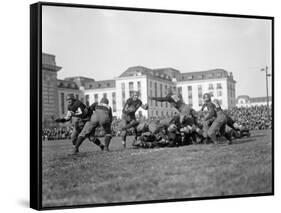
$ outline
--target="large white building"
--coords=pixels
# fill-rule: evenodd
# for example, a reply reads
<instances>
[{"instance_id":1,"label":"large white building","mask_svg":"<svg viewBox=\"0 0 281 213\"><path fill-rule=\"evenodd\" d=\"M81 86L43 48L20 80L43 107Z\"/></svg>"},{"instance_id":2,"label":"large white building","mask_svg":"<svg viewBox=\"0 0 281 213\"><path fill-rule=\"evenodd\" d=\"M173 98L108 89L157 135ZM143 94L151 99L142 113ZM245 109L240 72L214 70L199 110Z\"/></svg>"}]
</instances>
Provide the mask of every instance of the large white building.
<instances>
[{"instance_id":1,"label":"large white building","mask_svg":"<svg viewBox=\"0 0 281 213\"><path fill-rule=\"evenodd\" d=\"M182 95L184 101L192 106L196 110L200 109L203 103L202 97L204 93L208 92L212 94L214 98L218 99L224 109L234 107L236 102L235 95L235 82L231 73L230 74L222 69L217 69L199 72L180 73L179 71L172 68L152 69L140 66L135 67L130 67L118 77L112 80L104 81L94 81L86 87L84 89L84 93L90 104L101 99L104 95L108 98L113 109L114 116L120 117L122 113L122 109L126 100L130 97L130 93L135 90L139 91L142 102L149 104L149 110L147 111L140 109L138 113L141 116L149 117L168 116L172 115L175 111L168 103L163 103L149 100L149 97L162 97L166 96L169 88L173 87L177 88L178 93Z\"/></svg>"},{"instance_id":2,"label":"large white building","mask_svg":"<svg viewBox=\"0 0 281 213\"><path fill-rule=\"evenodd\" d=\"M137 113L138 116L151 117L165 117L173 115L176 111L169 103L152 101L148 97L163 97L167 95L169 88L176 88L179 94L181 94L185 103L190 104L195 110L199 110L203 103L202 97L204 93L208 92L212 94L214 98L218 99L224 109L234 107L236 103L235 92L235 81L232 74L223 69L215 69L204 71L182 73L178 70L171 68L152 69L141 66L130 67L119 76L109 80L97 81L93 79L80 76L66 78L63 80L54 79L56 72L62 68L55 65L55 55L43 54L44 62L43 68L53 66L55 69L43 69L44 76L52 76L52 81L56 81L49 90L55 91L56 95L52 94L54 106L53 115L48 114L48 119L43 116L43 120L50 120L50 117L64 116L66 112L66 98L68 94L72 94L81 100L87 105L100 101L102 97L107 97L113 110L113 115L120 118L122 114L122 109L127 99L131 96L131 92L136 90L140 92L140 97L143 103L148 103L149 107L147 111L140 109ZM48 101L47 92L44 98ZM47 123L45 122L45 126L49 126Z\"/></svg>"}]
</instances>

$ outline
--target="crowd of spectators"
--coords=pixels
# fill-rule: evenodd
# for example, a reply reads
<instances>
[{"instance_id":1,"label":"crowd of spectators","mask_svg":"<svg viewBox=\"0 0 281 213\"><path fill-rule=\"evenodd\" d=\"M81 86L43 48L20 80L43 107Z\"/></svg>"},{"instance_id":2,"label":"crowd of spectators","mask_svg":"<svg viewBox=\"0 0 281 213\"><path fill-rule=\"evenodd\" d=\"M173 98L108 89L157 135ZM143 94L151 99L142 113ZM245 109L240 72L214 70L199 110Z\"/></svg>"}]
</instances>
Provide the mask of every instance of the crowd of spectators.
<instances>
[{"instance_id":1,"label":"crowd of spectators","mask_svg":"<svg viewBox=\"0 0 281 213\"><path fill-rule=\"evenodd\" d=\"M65 126L67 127L51 128L47 128L43 129L42 134L42 139L45 140L54 140L65 139L69 139L71 135L72 131L73 128L70 126Z\"/></svg>"},{"instance_id":2,"label":"crowd of spectators","mask_svg":"<svg viewBox=\"0 0 281 213\"><path fill-rule=\"evenodd\" d=\"M237 122L245 127L250 130L254 130L271 129L272 127L272 114L271 105L269 108L266 106L254 106L250 107L235 107L229 110L226 110L229 116L233 118ZM65 127L55 128L51 128L43 129L43 135L42 133L43 140L48 140L69 139L72 132L72 127L70 126ZM114 119L112 123L112 135L120 135L121 131L120 125L121 119ZM144 122L157 121L164 119L164 117L155 117L148 119L143 117L139 118L140 122ZM97 136L103 135L102 129L97 128ZM129 131L128 134L132 134L134 133Z\"/></svg>"},{"instance_id":3,"label":"crowd of spectators","mask_svg":"<svg viewBox=\"0 0 281 213\"><path fill-rule=\"evenodd\" d=\"M271 106L267 107L268 106L261 106L241 107L235 107L230 110L227 111L228 115L234 119L237 123L241 124L250 130L254 130L271 129L272 127L272 108Z\"/></svg>"}]
</instances>

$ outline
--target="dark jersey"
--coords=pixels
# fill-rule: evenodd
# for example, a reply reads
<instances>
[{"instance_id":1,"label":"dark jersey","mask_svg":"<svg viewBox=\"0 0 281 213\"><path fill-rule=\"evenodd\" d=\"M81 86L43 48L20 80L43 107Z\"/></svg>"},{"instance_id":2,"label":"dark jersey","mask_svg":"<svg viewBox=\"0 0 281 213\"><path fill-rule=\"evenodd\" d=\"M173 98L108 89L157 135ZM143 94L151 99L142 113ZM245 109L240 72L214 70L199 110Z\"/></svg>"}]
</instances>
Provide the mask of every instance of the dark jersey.
<instances>
[{"instance_id":1,"label":"dark jersey","mask_svg":"<svg viewBox=\"0 0 281 213\"><path fill-rule=\"evenodd\" d=\"M133 114L134 115L135 113L139 108L140 107L142 106L142 101L140 99L134 100L131 98L129 98L126 102L124 107L123 109L123 113L125 114L129 114L129 115ZM127 112L126 109L130 107L132 107L130 106L134 107L135 110L133 111Z\"/></svg>"},{"instance_id":2,"label":"dark jersey","mask_svg":"<svg viewBox=\"0 0 281 213\"><path fill-rule=\"evenodd\" d=\"M69 109L67 110L73 113L76 113L79 107L81 109L82 113L81 115L75 117L80 117L82 118L87 117L88 113L88 110L85 104L84 104L80 101L76 99L77 100L74 100L72 104L68 105L67 109Z\"/></svg>"},{"instance_id":3,"label":"dark jersey","mask_svg":"<svg viewBox=\"0 0 281 213\"><path fill-rule=\"evenodd\" d=\"M214 103L210 101L210 102L205 103L202 107L201 110L203 111L206 106L208 111L208 112L206 116L205 115L205 120L208 120L214 117L216 117L216 107Z\"/></svg>"},{"instance_id":4,"label":"dark jersey","mask_svg":"<svg viewBox=\"0 0 281 213\"><path fill-rule=\"evenodd\" d=\"M156 101L163 102L168 102L177 109L179 110L182 106L183 104L184 106L184 102L183 102L181 97L178 95L173 94L169 94L165 97L152 97L151 99Z\"/></svg>"}]
</instances>

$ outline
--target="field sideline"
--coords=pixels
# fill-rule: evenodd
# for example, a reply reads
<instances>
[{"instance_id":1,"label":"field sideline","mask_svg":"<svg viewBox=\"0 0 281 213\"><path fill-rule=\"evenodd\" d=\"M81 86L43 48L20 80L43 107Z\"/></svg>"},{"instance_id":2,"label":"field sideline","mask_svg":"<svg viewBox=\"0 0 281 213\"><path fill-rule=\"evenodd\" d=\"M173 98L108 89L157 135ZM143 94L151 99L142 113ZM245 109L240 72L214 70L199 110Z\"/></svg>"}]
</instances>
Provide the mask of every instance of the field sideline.
<instances>
[{"instance_id":1,"label":"field sideline","mask_svg":"<svg viewBox=\"0 0 281 213\"><path fill-rule=\"evenodd\" d=\"M98 147L88 141L83 143L78 156L68 156L72 146L70 140L50 141L43 141L42 174L43 181L42 191L43 207L53 206L90 204L167 199L231 195L265 193L272 193L272 130L266 130L253 132L251 137L233 141L233 145L194 145L175 148L143 149L133 149L129 146L133 138L128 138L129 144L127 149L122 149L120 137L113 138L110 147L112 151L108 153L100 151Z\"/></svg>"}]
</instances>

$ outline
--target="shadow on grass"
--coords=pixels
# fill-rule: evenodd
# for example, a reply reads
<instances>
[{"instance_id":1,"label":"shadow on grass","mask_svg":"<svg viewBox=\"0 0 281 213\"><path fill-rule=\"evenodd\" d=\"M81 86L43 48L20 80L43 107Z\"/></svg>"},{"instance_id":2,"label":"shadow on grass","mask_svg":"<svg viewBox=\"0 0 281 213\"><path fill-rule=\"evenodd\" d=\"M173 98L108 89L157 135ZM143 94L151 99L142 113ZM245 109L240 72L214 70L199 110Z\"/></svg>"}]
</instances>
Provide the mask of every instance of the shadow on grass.
<instances>
[{"instance_id":1,"label":"shadow on grass","mask_svg":"<svg viewBox=\"0 0 281 213\"><path fill-rule=\"evenodd\" d=\"M233 141L234 146L236 144L242 144L252 142L257 140L253 138L249 138L247 139L241 139L237 141Z\"/></svg>"},{"instance_id":2,"label":"shadow on grass","mask_svg":"<svg viewBox=\"0 0 281 213\"><path fill-rule=\"evenodd\" d=\"M264 137L268 135L265 134L254 134L249 137L253 138Z\"/></svg>"}]
</instances>

